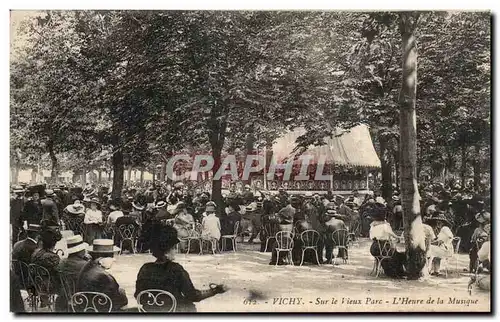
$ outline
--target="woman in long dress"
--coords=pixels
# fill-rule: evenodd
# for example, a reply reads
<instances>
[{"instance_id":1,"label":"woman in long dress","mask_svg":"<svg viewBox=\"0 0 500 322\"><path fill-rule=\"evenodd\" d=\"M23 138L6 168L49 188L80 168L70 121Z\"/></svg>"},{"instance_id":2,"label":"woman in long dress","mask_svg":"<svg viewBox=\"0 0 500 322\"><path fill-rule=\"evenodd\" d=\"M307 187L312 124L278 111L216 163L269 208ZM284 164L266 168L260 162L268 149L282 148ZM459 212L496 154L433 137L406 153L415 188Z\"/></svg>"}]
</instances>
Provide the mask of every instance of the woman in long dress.
<instances>
[{"instance_id":1,"label":"woman in long dress","mask_svg":"<svg viewBox=\"0 0 500 322\"><path fill-rule=\"evenodd\" d=\"M103 217L102 213L98 208L99 202L97 198L93 198L90 202L90 208L86 210L84 220L84 224L86 228L85 235L85 242L92 245L94 239L99 239L102 237L103 223Z\"/></svg>"},{"instance_id":2,"label":"woman in long dress","mask_svg":"<svg viewBox=\"0 0 500 322\"><path fill-rule=\"evenodd\" d=\"M440 276L440 267L441 259L453 256L453 234L450 228L448 227L450 224L445 216L443 212L439 212L428 220L429 224L433 227L436 232L438 232L437 237L431 244L429 250L429 257L432 259L431 264L431 270L430 274L436 276Z\"/></svg>"},{"instance_id":3,"label":"woman in long dress","mask_svg":"<svg viewBox=\"0 0 500 322\"><path fill-rule=\"evenodd\" d=\"M175 216L174 223L173 227L177 230L180 241L179 245L181 253L187 251L187 247L188 243L186 239L187 237L191 237L192 232L195 226L195 222L193 216L188 213L184 203L182 202L178 202L176 207L173 213ZM194 250L193 246L195 247L199 244L193 241L190 246L190 250Z\"/></svg>"}]
</instances>

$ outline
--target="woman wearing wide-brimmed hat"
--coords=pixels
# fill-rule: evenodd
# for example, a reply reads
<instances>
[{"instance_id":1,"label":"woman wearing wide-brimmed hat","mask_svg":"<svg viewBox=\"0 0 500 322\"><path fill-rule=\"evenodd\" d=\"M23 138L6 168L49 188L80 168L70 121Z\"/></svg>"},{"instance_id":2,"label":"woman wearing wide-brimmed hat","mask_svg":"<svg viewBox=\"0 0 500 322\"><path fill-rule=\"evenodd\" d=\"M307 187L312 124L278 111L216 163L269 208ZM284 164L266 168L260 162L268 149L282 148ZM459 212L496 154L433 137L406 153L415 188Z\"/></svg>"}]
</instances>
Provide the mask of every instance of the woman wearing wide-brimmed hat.
<instances>
[{"instance_id":1,"label":"woman wearing wide-brimmed hat","mask_svg":"<svg viewBox=\"0 0 500 322\"><path fill-rule=\"evenodd\" d=\"M449 226L451 225L445 215L443 211L439 211L428 219L427 223L434 228L435 232L437 232L437 236L436 240L431 243L428 254L431 259L432 257L431 266L431 274L436 276L440 275L440 263L442 258L451 257L453 254L453 234Z\"/></svg>"},{"instance_id":2,"label":"woman wearing wide-brimmed hat","mask_svg":"<svg viewBox=\"0 0 500 322\"><path fill-rule=\"evenodd\" d=\"M227 289L223 284L209 284L211 288L204 290L198 290L194 286L187 271L179 264L174 262L175 256L175 246L180 242L176 230L170 226L159 223L154 223L152 229L152 236L151 251L157 261L147 263L142 266L137 276L134 298L142 291L149 289L159 289L168 291L174 296L177 302L176 312L196 312L196 307L194 303L218 294L224 293ZM145 299L142 305L147 305L147 299Z\"/></svg>"},{"instance_id":3,"label":"woman wearing wide-brimmed hat","mask_svg":"<svg viewBox=\"0 0 500 322\"><path fill-rule=\"evenodd\" d=\"M102 233L103 217L102 212L97 207L101 205L97 198L92 198L90 202L90 208L86 210L84 219L84 223L86 226L86 232L84 238L85 242L91 245L94 239L98 239L102 237Z\"/></svg>"},{"instance_id":4,"label":"woman wearing wide-brimmed hat","mask_svg":"<svg viewBox=\"0 0 500 322\"><path fill-rule=\"evenodd\" d=\"M178 202L175 209L171 212L175 217L173 227L177 230L178 234L181 239L180 247L180 251L183 252L187 251L187 243L184 239L190 236L195 226L195 222L193 216L187 212L186 205L182 202ZM198 251L200 250L193 247L198 247L198 243L192 243L190 250L194 251Z\"/></svg>"}]
</instances>

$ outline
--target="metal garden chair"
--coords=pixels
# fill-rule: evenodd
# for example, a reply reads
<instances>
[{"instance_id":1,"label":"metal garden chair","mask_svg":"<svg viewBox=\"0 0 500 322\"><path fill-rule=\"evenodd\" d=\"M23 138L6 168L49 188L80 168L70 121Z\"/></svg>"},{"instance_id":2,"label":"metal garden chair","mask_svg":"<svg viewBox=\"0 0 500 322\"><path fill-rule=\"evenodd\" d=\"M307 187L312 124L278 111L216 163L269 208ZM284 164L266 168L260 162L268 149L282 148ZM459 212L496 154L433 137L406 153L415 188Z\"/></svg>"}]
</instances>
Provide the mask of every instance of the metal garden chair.
<instances>
[{"instance_id":1,"label":"metal garden chair","mask_svg":"<svg viewBox=\"0 0 500 322\"><path fill-rule=\"evenodd\" d=\"M41 297L46 298L47 302L47 306L52 312L55 298L55 291L54 286L52 282L52 278L48 270L44 267L40 266L36 264L29 264L28 269L30 278L34 286L36 293L33 307L36 312L37 308L38 308L37 303L39 299L41 301Z\"/></svg>"},{"instance_id":2,"label":"metal garden chair","mask_svg":"<svg viewBox=\"0 0 500 322\"><path fill-rule=\"evenodd\" d=\"M335 256L335 250L338 249L339 254L342 249L344 254L343 259L345 263L349 263L348 254L348 248L349 234L348 230L344 229L339 229L332 232L331 238L333 243L332 254L333 259L333 263L335 266L338 256Z\"/></svg>"},{"instance_id":3,"label":"metal garden chair","mask_svg":"<svg viewBox=\"0 0 500 322\"><path fill-rule=\"evenodd\" d=\"M374 265L371 274L375 274L375 277L378 277L382 266L382 262L391 258L395 252L395 248L391 247L391 241L387 240L384 241L376 240L378 248L379 248L379 254L378 256L374 256Z\"/></svg>"},{"instance_id":4,"label":"metal garden chair","mask_svg":"<svg viewBox=\"0 0 500 322\"><path fill-rule=\"evenodd\" d=\"M123 224L119 226L118 227L118 231L120 235L120 256L123 250L123 241L127 241L131 243L132 252L135 254L136 252L136 238L137 240L136 228L134 224Z\"/></svg>"},{"instance_id":5,"label":"metal garden chair","mask_svg":"<svg viewBox=\"0 0 500 322\"><path fill-rule=\"evenodd\" d=\"M293 264L293 258L292 251L294 242L290 232L286 231L281 231L276 234L276 250L277 254L276 267L278 264L279 260L279 256L281 252L285 252L287 255L287 259L289 255L289 264L290 262L292 266Z\"/></svg>"},{"instance_id":6,"label":"metal garden chair","mask_svg":"<svg viewBox=\"0 0 500 322\"><path fill-rule=\"evenodd\" d=\"M73 312L92 313L101 313L99 312L107 313L111 312L112 308L112 302L111 298L107 295L103 293L97 292L77 292L72 295L70 303Z\"/></svg>"},{"instance_id":7,"label":"metal garden chair","mask_svg":"<svg viewBox=\"0 0 500 322\"><path fill-rule=\"evenodd\" d=\"M302 245L302 253L301 262L299 266L302 266L304 259L304 253L305 255L306 250L311 250L315 252L316 258L319 266L320 264L318 250L318 244L320 240L320 234L315 230L306 230L301 233L300 238L303 244Z\"/></svg>"},{"instance_id":8,"label":"metal garden chair","mask_svg":"<svg viewBox=\"0 0 500 322\"><path fill-rule=\"evenodd\" d=\"M237 244L236 239L238 235L238 231L240 223L241 222L237 221L234 226L234 233L231 235L223 235L221 236L222 242L222 247L223 251L225 249L225 245L226 239L227 239L231 240L233 247L233 252L236 252L237 248Z\"/></svg>"},{"instance_id":9,"label":"metal garden chair","mask_svg":"<svg viewBox=\"0 0 500 322\"><path fill-rule=\"evenodd\" d=\"M137 296L138 310L140 312L175 312L177 306L177 302L175 297L169 292L164 290L154 289L142 290Z\"/></svg>"}]
</instances>

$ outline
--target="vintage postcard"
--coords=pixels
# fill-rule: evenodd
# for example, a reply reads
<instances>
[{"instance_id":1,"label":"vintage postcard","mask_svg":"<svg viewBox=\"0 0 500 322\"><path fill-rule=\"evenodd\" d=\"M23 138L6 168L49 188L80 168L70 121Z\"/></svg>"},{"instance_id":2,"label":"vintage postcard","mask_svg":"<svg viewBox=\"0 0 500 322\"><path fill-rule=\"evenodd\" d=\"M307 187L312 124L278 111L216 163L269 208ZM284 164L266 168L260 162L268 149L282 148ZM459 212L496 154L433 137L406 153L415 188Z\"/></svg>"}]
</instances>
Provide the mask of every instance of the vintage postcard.
<instances>
[{"instance_id":1,"label":"vintage postcard","mask_svg":"<svg viewBox=\"0 0 500 322\"><path fill-rule=\"evenodd\" d=\"M10 230L10 311L17 313L141 313L164 312L491 312L491 168L491 13L478 11L298 11L48 10L10 11Z\"/></svg>"}]
</instances>

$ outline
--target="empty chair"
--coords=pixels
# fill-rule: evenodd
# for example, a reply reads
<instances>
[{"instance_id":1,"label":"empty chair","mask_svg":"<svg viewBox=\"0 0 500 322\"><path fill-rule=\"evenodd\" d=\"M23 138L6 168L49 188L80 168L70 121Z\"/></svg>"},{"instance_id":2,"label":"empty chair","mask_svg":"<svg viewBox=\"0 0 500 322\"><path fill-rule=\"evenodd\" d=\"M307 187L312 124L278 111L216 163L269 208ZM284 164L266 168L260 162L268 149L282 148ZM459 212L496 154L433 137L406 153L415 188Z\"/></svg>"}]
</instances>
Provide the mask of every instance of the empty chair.
<instances>
[{"instance_id":1,"label":"empty chair","mask_svg":"<svg viewBox=\"0 0 500 322\"><path fill-rule=\"evenodd\" d=\"M124 241L130 242L132 251L134 254L136 251L135 246L137 236L136 231L136 226L133 224L123 224L118 226L118 230L120 237L120 254L122 253L123 249L123 245Z\"/></svg>"},{"instance_id":2,"label":"empty chair","mask_svg":"<svg viewBox=\"0 0 500 322\"><path fill-rule=\"evenodd\" d=\"M36 298L34 300L33 309L36 311L38 307L37 303L39 299L41 301L46 301L47 306L52 312L55 298L55 287L53 279L48 270L44 267L34 264L29 264L28 266L30 279L34 286L36 294Z\"/></svg>"},{"instance_id":3,"label":"empty chair","mask_svg":"<svg viewBox=\"0 0 500 322\"><path fill-rule=\"evenodd\" d=\"M89 313L107 313L111 312L112 308L112 301L110 297L103 293L97 292L77 292L72 295L70 303L73 312Z\"/></svg>"},{"instance_id":4,"label":"empty chair","mask_svg":"<svg viewBox=\"0 0 500 322\"><path fill-rule=\"evenodd\" d=\"M164 290L154 289L149 289L140 292L137 297L138 308L139 312L175 312L177 306L177 302L175 297L169 292Z\"/></svg>"}]
</instances>

